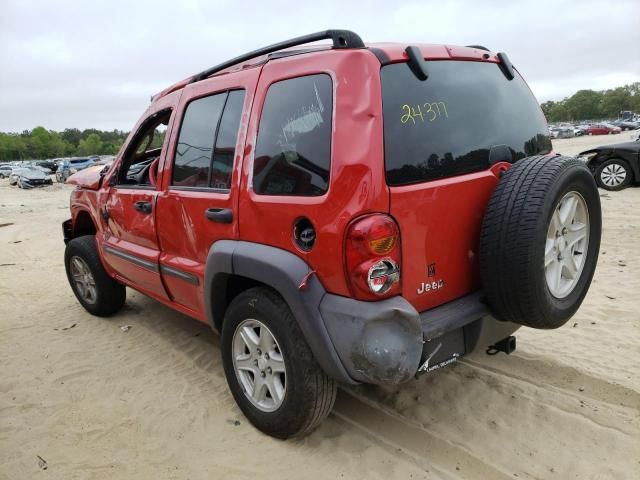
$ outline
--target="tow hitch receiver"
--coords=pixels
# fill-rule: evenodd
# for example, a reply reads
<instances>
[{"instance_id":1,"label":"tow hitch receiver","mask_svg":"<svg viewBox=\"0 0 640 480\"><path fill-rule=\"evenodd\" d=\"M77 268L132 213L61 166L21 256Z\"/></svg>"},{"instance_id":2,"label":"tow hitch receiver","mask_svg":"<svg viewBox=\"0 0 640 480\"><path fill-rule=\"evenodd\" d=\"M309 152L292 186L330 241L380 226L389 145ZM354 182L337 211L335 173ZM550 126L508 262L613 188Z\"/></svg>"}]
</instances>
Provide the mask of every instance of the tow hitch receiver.
<instances>
[{"instance_id":1,"label":"tow hitch receiver","mask_svg":"<svg viewBox=\"0 0 640 480\"><path fill-rule=\"evenodd\" d=\"M486 354L491 355L495 355L500 352L508 354L512 353L516 348L516 336L509 336L497 342L493 345L489 346L486 351Z\"/></svg>"}]
</instances>

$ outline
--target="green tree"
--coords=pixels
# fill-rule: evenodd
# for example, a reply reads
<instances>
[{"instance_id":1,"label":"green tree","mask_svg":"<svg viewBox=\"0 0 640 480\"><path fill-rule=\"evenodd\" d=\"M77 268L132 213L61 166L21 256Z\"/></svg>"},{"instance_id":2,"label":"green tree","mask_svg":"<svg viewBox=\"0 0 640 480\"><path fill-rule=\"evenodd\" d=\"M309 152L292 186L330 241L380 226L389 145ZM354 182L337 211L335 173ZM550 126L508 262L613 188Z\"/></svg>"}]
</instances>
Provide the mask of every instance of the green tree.
<instances>
[{"instance_id":1,"label":"green tree","mask_svg":"<svg viewBox=\"0 0 640 480\"><path fill-rule=\"evenodd\" d=\"M60 134L62 139L72 145L74 149L78 147L80 140L83 138L80 130L76 128L67 128Z\"/></svg>"},{"instance_id":2,"label":"green tree","mask_svg":"<svg viewBox=\"0 0 640 480\"><path fill-rule=\"evenodd\" d=\"M617 117L622 110L632 110L632 95L629 89L622 87L620 87L615 89L604 92L601 102L600 109L602 113L605 117Z\"/></svg>"},{"instance_id":3,"label":"green tree","mask_svg":"<svg viewBox=\"0 0 640 480\"><path fill-rule=\"evenodd\" d=\"M102 142L99 135L96 133L91 133L84 139L80 140L77 152L80 155L96 155L101 153L102 149Z\"/></svg>"},{"instance_id":4,"label":"green tree","mask_svg":"<svg viewBox=\"0 0 640 480\"><path fill-rule=\"evenodd\" d=\"M572 120L571 115L569 110L566 105L566 99L562 101L555 104L551 109L548 118L549 121L554 122L558 122Z\"/></svg>"},{"instance_id":5,"label":"green tree","mask_svg":"<svg viewBox=\"0 0 640 480\"><path fill-rule=\"evenodd\" d=\"M30 135L31 152L34 157L40 159L49 158L52 156L51 135L44 127L39 126L39 127L34 128Z\"/></svg>"},{"instance_id":6,"label":"green tree","mask_svg":"<svg viewBox=\"0 0 640 480\"><path fill-rule=\"evenodd\" d=\"M591 90L580 90L565 101L565 105L572 120L580 120L595 119L601 117L600 104L604 93Z\"/></svg>"}]
</instances>

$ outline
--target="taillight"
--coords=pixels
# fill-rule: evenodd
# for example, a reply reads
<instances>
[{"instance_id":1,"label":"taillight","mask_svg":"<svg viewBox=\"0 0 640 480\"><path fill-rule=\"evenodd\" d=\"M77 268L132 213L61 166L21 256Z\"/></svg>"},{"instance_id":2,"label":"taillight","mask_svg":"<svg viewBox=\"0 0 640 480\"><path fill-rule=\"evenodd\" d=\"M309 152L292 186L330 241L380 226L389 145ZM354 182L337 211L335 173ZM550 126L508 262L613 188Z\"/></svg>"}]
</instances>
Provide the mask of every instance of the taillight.
<instances>
[{"instance_id":1,"label":"taillight","mask_svg":"<svg viewBox=\"0 0 640 480\"><path fill-rule=\"evenodd\" d=\"M355 220L348 228L345 245L345 262L346 274L351 292L354 297L363 300L376 300L400 294L400 272L401 256L400 233L396 223L389 215L379 214L371 214Z\"/></svg>"}]
</instances>

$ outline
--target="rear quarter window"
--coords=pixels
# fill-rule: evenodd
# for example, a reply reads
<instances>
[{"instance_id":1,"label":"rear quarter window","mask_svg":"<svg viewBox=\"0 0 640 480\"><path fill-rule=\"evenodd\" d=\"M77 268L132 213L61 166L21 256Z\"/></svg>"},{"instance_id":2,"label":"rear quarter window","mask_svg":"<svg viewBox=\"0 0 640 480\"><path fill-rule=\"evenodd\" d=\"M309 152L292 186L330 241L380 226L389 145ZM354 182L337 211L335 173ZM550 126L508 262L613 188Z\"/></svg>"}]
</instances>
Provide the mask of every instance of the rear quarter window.
<instances>
[{"instance_id":1,"label":"rear quarter window","mask_svg":"<svg viewBox=\"0 0 640 480\"><path fill-rule=\"evenodd\" d=\"M383 105L386 177L388 185L404 185L484 170L495 160L516 161L527 156L551 152L551 144L546 122L535 98L518 73L512 81L507 80L495 63L464 61L429 61L428 66L429 78L423 82L417 79L406 63L387 65L381 71Z\"/></svg>"},{"instance_id":2,"label":"rear quarter window","mask_svg":"<svg viewBox=\"0 0 640 480\"><path fill-rule=\"evenodd\" d=\"M253 167L253 188L256 193L266 195L319 196L327 191L329 179L331 150L333 96L331 76L324 74L319 74L289 79L275 83L270 86L265 99L260 121Z\"/></svg>"}]
</instances>

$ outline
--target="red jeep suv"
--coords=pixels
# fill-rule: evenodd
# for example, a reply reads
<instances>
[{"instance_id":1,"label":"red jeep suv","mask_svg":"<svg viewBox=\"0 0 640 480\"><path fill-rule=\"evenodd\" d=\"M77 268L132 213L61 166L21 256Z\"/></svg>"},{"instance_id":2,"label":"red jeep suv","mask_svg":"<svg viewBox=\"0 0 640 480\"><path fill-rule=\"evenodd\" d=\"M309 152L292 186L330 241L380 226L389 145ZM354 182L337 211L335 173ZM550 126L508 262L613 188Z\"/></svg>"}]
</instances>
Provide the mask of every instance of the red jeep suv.
<instances>
[{"instance_id":1,"label":"red jeep suv","mask_svg":"<svg viewBox=\"0 0 640 480\"><path fill-rule=\"evenodd\" d=\"M272 45L231 60L186 79L155 95L111 167L95 167L72 175L71 219L63 223L67 277L80 303L94 316L114 315L124 305L126 285L212 327L220 336L224 369L232 395L248 419L261 430L280 439L309 432L331 411L338 383L398 384L451 363L477 348L510 353L515 347L514 332L521 326L550 329L561 326L576 312L589 288L598 256L601 224L600 202L592 174L582 162L553 154L545 119L532 93L506 55L478 46L366 44L351 31L329 30ZM325 39L331 44L308 44Z\"/></svg>"}]
</instances>

